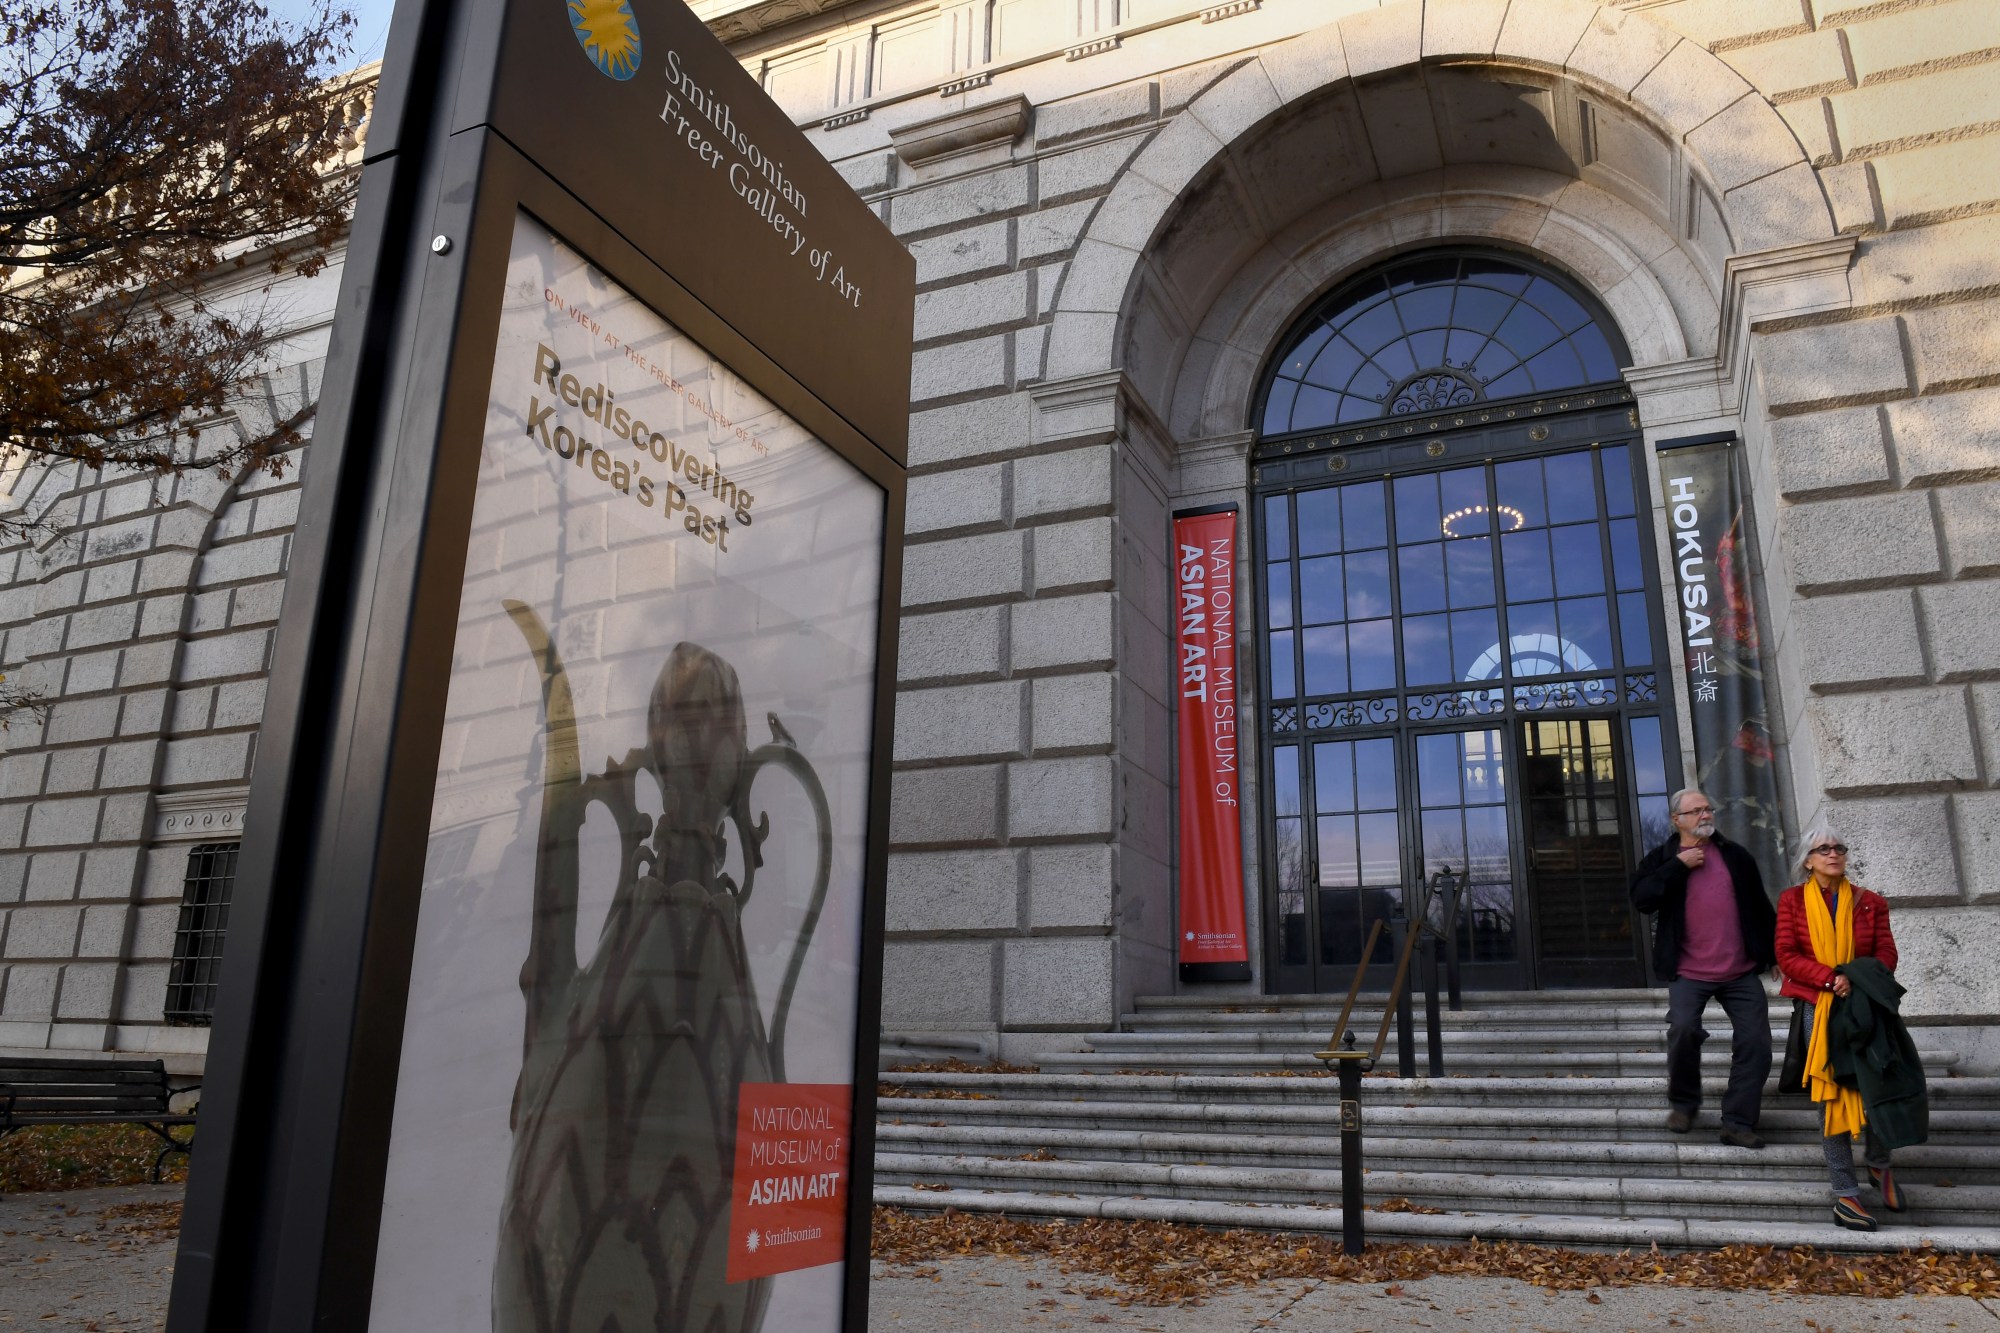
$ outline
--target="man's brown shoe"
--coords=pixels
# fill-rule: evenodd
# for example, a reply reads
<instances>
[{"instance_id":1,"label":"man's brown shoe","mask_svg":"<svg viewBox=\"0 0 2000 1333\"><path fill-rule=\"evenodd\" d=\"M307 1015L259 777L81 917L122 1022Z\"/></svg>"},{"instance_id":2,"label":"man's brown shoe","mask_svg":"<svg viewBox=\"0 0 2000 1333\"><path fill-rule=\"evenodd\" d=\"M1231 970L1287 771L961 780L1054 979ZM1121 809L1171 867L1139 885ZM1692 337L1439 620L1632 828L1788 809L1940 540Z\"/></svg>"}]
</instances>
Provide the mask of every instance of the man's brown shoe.
<instances>
[{"instance_id":1,"label":"man's brown shoe","mask_svg":"<svg viewBox=\"0 0 2000 1333\"><path fill-rule=\"evenodd\" d=\"M1754 1131L1726 1129L1720 1133L1719 1138L1722 1143L1746 1149L1755 1150L1765 1147L1765 1142Z\"/></svg>"},{"instance_id":2,"label":"man's brown shoe","mask_svg":"<svg viewBox=\"0 0 2000 1333\"><path fill-rule=\"evenodd\" d=\"M1671 1111L1666 1121L1666 1128L1671 1132L1678 1134L1687 1133L1692 1127L1694 1116L1691 1112L1676 1108Z\"/></svg>"}]
</instances>

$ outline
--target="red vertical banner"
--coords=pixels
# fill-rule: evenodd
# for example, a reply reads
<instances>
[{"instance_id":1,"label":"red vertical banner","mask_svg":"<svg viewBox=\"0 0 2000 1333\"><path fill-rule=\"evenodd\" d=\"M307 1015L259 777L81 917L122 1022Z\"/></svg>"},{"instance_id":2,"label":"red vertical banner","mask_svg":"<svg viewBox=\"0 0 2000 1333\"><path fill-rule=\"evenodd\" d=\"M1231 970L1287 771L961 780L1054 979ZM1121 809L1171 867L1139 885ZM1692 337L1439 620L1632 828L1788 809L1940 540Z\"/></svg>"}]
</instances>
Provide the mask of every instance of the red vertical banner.
<instances>
[{"instance_id":1,"label":"red vertical banner","mask_svg":"<svg viewBox=\"0 0 2000 1333\"><path fill-rule=\"evenodd\" d=\"M1250 980L1242 864L1235 599L1237 512L1234 505L1178 512L1173 518L1174 661L1178 731L1179 973L1185 982Z\"/></svg>"}]
</instances>

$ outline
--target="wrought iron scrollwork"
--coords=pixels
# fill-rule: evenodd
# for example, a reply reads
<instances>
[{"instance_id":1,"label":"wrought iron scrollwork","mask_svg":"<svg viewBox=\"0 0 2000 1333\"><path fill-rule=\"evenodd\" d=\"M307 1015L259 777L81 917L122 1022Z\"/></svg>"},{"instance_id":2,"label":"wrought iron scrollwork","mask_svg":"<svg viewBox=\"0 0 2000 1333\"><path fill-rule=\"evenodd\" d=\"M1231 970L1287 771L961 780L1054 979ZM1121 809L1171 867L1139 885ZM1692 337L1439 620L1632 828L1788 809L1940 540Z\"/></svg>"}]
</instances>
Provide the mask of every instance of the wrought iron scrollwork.
<instances>
[{"instance_id":1,"label":"wrought iron scrollwork","mask_svg":"<svg viewBox=\"0 0 2000 1333\"><path fill-rule=\"evenodd\" d=\"M1269 723L1273 734L1289 734L1297 731L1299 726L1299 710L1295 702L1271 706L1269 713Z\"/></svg>"},{"instance_id":2,"label":"wrought iron scrollwork","mask_svg":"<svg viewBox=\"0 0 2000 1333\"><path fill-rule=\"evenodd\" d=\"M1658 695L1656 674L1651 672L1624 676L1626 702L1641 703L1656 702Z\"/></svg>"},{"instance_id":3,"label":"wrought iron scrollwork","mask_svg":"<svg viewBox=\"0 0 2000 1333\"><path fill-rule=\"evenodd\" d=\"M1604 679L1575 680L1541 682L1515 685L1513 692L1513 705L1518 711L1535 712L1612 705L1618 701L1616 682Z\"/></svg>"},{"instance_id":4,"label":"wrought iron scrollwork","mask_svg":"<svg viewBox=\"0 0 2000 1333\"><path fill-rule=\"evenodd\" d=\"M1310 703L1306 707L1307 730L1321 731L1390 723L1398 720L1400 713L1396 696L1375 696L1377 697Z\"/></svg>"},{"instance_id":5,"label":"wrought iron scrollwork","mask_svg":"<svg viewBox=\"0 0 2000 1333\"><path fill-rule=\"evenodd\" d=\"M1500 689L1433 692L1409 696L1406 701L1406 717L1414 721L1428 721L1497 714L1505 710L1505 696Z\"/></svg>"},{"instance_id":6,"label":"wrought iron scrollwork","mask_svg":"<svg viewBox=\"0 0 2000 1333\"><path fill-rule=\"evenodd\" d=\"M1419 372L1393 388L1390 414L1399 415L1443 410L1468 405L1483 396L1483 389L1470 375L1455 368L1438 367Z\"/></svg>"}]
</instances>

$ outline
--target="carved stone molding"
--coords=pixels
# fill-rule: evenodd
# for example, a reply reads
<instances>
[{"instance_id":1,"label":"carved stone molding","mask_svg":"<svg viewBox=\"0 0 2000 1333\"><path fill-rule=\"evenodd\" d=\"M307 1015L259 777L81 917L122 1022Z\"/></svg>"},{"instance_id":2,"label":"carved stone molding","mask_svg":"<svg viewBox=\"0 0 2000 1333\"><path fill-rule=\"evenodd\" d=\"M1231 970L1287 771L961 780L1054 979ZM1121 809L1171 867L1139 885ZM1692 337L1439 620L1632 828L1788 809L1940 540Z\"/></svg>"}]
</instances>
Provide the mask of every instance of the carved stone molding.
<instances>
[{"instance_id":1,"label":"carved stone molding","mask_svg":"<svg viewBox=\"0 0 2000 1333\"><path fill-rule=\"evenodd\" d=\"M1064 53L1066 61L1074 61L1117 49L1122 45L1122 38L1115 34L1075 45L1066 48Z\"/></svg>"},{"instance_id":2,"label":"carved stone molding","mask_svg":"<svg viewBox=\"0 0 2000 1333\"><path fill-rule=\"evenodd\" d=\"M1200 20L1204 25L1246 13L1253 12L1261 8L1262 0L1230 0L1230 2L1217 5L1203 10L1200 15Z\"/></svg>"},{"instance_id":3,"label":"carved stone molding","mask_svg":"<svg viewBox=\"0 0 2000 1333\"><path fill-rule=\"evenodd\" d=\"M870 112L869 107L860 107L825 117L820 123L821 128L829 130L860 122L868 119Z\"/></svg>"},{"instance_id":4,"label":"carved stone molding","mask_svg":"<svg viewBox=\"0 0 2000 1333\"><path fill-rule=\"evenodd\" d=\"M152 841L156 844L235 840L242 836L248 791L247 786L165 794L155 797Z\"/></svg>"},{"instance_id":5,"label":"carved stone molding","mask_svg":"<svg viewBox=\"0 0 2000 1333\"><path fill-rule=\"evenodd\" d=\"M1034 406L1032 433L1036 444L1097 442L1117 437L1125 429L1126 381L1123 371L1112 369L1051 381L1030 391Z\"/></svg>"},{"instance_id":6,"label":"carved stone molding","mask_svg":"<svg viewBox=\"0 0 2000 1333\"><path fill-rule=\"evenodd\" d=\"M991 71L982 71L940 85L938 89L938 97L948 97L989 85L992 79Z\"/></svg>"},{"instance_id":7,"label":"carved stone molding","mask_svg":"<svg viewBox=\"0 0 2000 1333\"><path fill-rule=\"evenodd\" d=\"M1025 133L1029 122L1029 104L1024 96L1015 95L890 131L890 138L898 157L906 164L915 168L985 148L1011 145Z\"/></svg>"}]
</instances>

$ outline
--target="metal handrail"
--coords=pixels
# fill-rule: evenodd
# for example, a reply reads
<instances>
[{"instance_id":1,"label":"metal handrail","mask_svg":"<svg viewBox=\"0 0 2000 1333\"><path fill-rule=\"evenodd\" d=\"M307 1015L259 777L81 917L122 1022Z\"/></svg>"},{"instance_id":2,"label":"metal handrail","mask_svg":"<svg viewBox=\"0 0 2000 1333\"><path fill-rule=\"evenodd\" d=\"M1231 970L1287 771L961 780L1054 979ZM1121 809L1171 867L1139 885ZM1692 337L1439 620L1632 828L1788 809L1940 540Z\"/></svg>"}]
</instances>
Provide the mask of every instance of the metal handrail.
<instances>
[{"instance_id":1,"label":"metal handrail","mask_svg":"<svg viewBox=\"0 0 2000 1333\"><path fill-rule=\"evenodd\" d=\"M1452 948L1452 992L1457 995L1455 928L1459 894L1454 892L1447 906L1447 921L1442 931L1430 922L1430 909L1442 882L1460 886L1447 867L1428 881L1420 911L1406 933L1373 1048L1365 1052L1354 1049L1355 1035L1347 1026L1366 972L1386 923L1383 917L1375 917L1327 1049L1315 1053L1315 1058L1336 1068L1339 1077L1342 1161L1343 1252L1358 1257L1365 1250L1365 1237L1360 1095L1361 1076L1374 1068L1385 1047L1391 1023L1399 1016L1416 943L1430 931ZM1432 1073L1441 1069L1434 966L1428 987L1427 1024L1431 1041ZM1403 1058L1406 1068L1414 1061L1405 1024Z\"/></svg>"}]
</instances>

